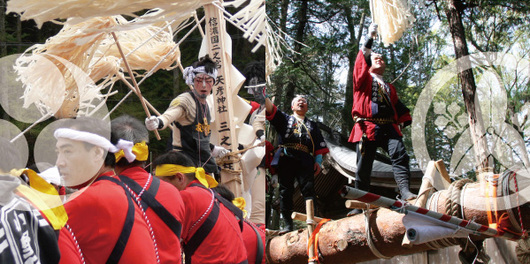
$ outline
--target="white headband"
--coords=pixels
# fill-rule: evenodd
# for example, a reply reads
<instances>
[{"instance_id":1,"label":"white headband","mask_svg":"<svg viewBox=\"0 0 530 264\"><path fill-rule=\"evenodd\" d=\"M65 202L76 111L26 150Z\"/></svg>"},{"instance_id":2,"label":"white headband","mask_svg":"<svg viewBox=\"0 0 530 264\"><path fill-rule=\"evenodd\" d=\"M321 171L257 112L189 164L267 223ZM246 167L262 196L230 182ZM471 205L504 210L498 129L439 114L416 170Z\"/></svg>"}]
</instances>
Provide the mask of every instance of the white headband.
<instances>
[{"instance_id":1,"label":"white headband","mask_svg":"<svg viewBox=\"0 0 530 264\"><path fill-rule=\"evenodd\" d=\"M116 146L112 144L109 140L99 135L93 133L66 128L59 128L54 132L54 136L56 139L61 138L85 142L93 145L98 146L108 151L108 152L115 153L123 149L126 158L129 162L133 162L137 156L131 152L134 145L133 142L121 139L118 142Z\"/></svg>"},{"instance_id":2,"label":"white headband","mask_svg":"<svg viewBox=\"0 0 530 264\"><path fill-rule=\"evenodd\" d=\"M183 72L183 75L185 79L187 85L193 85L193 82L197 74L201 73L206 74L211 77L215 79L217 78L217 74L218 72L216 68L212 73L207 73L205 68L204 66L200 66L196 68L192 67L194 66L190 66L186 68L185 68Z\"/></svg>"}]
</instances>

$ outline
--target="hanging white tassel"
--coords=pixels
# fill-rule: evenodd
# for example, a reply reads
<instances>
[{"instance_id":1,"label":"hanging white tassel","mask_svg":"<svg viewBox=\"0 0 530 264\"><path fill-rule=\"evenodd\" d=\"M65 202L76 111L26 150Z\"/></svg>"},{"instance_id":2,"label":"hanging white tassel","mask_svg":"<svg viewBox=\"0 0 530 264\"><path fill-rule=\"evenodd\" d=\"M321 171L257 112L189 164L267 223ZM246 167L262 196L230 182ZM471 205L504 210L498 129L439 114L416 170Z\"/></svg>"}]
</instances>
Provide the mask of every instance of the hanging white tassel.
<instances>
[{"instance_id":1,"label":"hanging white tassel","mask_svg":"<svg viewBox=\"0 0 530 264\"><path fill-rule=\"evenodd\" d=\"M410 10L410 7L407 0L370 0L370 7L373 23L378 24L378 32L382 42L387 46L399 40L408 27L412 25L415 19Z\"/></svg>"}]
</instances>

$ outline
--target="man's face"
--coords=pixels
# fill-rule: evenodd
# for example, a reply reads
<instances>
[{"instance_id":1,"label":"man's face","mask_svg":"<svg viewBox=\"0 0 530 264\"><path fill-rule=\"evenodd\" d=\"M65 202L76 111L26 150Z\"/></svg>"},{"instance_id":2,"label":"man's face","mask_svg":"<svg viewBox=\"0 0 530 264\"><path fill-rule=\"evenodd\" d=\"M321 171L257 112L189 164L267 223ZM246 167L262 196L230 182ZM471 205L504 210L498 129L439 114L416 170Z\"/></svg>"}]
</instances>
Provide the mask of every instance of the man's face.
<instances>
[{"instance_id":1,"label":"man's face","mask_svg":"<svg viewBox=\"0 0 530 264\"><path fill-rule=\"evenodd\" d=\"M194 82L194 87L196 95L201 98L204 99L210 94L215 81L213 77L206 75L208 74L199 74L195 77Z\"/></svg>"},{"instance_id":2,"label":"man's face","mask_svg":"<svg viewBox=\"0 0 530 264\"><path fill-rule=\"evenodd\" d=\"M381 55L378 54L378 55L371 56L371 60L372 64L371 68L371 72L382 75L386 67L386 65Z\"/></svg>"},{"instance_id":3,"label":"man's face","mask_svg":"<svg viewBox=\"0 0 530 264\"><path fill-rule=\"evenodd\" d=\"M297 112L299 114L304 114L308 111L308 107L307 100L304 98L299 97L299 98L296 99L292 105L292 108L293 112Z\"/></svg>"},{"instance_id":4,"label":"man's face","mask_svg":"<svg viewBox=\"0 0 530 264\"><path fill-rule=\"evenodd\" d=\"M98 173L104 162L104 157L102 149L98 147L93 147L89 149L86 148L84 142L62 138L57 139L56 148L57 157L56 164L60 174L64 181L66 186L73 187L81 185L87 182L91 179Z\"/></svg>"}]
</instances>

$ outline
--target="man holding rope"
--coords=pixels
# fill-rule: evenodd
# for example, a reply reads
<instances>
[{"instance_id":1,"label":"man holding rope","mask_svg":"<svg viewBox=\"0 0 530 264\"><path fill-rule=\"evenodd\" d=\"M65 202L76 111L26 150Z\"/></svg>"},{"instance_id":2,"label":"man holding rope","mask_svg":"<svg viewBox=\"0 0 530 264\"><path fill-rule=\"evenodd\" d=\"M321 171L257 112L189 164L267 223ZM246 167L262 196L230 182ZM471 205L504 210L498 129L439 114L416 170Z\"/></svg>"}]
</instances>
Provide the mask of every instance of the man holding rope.
<instances>
[{"instance_id":1,"label":"man holding rope","mask_svg":"<svg viewBox=\"0 0 530 264\"><path fill-rule=\"evenodd\" d=\"M203 167L207 173L212 174L219 172L217 165L214 158L220 158L226 155L229 151L223 147L210 144L211 129L210 124L211 116L208 104L206 98L211 92L217 77L217 68L215 63L207 55L185 69L183 74L187 84L192 87L191 91L181 94L171 102L169 108L161 115L157 117L153 116L146 118L145 123L148 130L164 129L173 124L172 128L173 132L172 136L173 140L172 144L174 149L183 152L195 162L197 167Z\"/></svg>"},{"instance_id":2,"label":"man holding rope","mask_svg":"<svg viewBox=\"0 0 530 264\"><path fill-rule=\"evenodd\" d=\"M372 24L369 29L369 37L358 54L355 64L353 74L354 78L353 95L354 99L352 114L355 123L349 138L349 142L357 143L357 169L355 187L369 192L372 167L377 148L381 146L390 156L394 174L402 199L406 201L417 197L409 189L409 180L410 176L409 159L402 138L401 128L411 124L412 120L408 109L398 98L395 87L391 84L384 82L383 76L386 66L381 54L371 52L373 40L377 35L377 24ZM347 215L353 215L361 212L361 209L354 209Z\"/></svg>"}]
</instances>

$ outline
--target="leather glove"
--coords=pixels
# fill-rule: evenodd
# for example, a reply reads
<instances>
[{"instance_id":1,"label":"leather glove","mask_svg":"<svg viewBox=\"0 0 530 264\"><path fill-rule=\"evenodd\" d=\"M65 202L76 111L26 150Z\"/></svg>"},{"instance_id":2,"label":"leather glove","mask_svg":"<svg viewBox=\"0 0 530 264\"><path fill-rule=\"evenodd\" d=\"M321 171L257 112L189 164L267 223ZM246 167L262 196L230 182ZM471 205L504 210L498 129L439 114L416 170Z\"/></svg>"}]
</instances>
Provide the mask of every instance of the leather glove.
<instances>
[{"instance_id":1,"label":"leather glove","mask_svg":"<svg viewBox=\"0 0 530 264\"><path fill-rule=\"evenodd\" d=\"M156 116L150 116L152 117L147 117L145 120L145 125L148 130L151 131L158 129L161 122Z\"/></svg>"},{"instance_id":2,"label":"leather glove","mask_svg":"<svg viewBox=\"0 0 530 264\"><path fill-rule=\"evenodd\" d=\"M215 145L212 150L211 153L214 158L221 158L227 155L230 151L221 146L219 146Z\"/></svg>"},{"instance_id":3,"label":"leather glove","mask_svg":"<svg viewBox=\"0 0 530 264\"><path fill-rule=\"evenodd\" d=\"M372 23L369 27L368 31L368 35L372 38L376 38L377 36L378 25L374 23Z\"/></svg>"}]
</instances>

